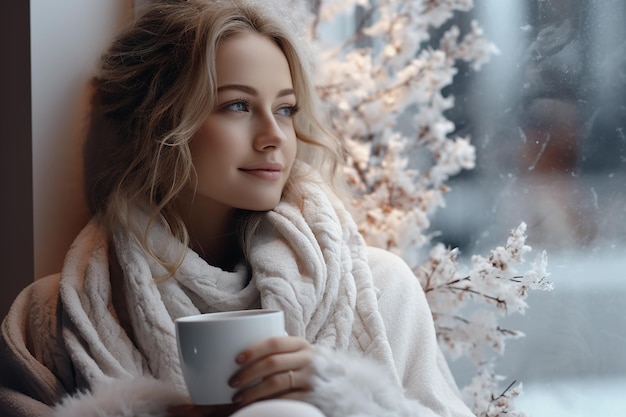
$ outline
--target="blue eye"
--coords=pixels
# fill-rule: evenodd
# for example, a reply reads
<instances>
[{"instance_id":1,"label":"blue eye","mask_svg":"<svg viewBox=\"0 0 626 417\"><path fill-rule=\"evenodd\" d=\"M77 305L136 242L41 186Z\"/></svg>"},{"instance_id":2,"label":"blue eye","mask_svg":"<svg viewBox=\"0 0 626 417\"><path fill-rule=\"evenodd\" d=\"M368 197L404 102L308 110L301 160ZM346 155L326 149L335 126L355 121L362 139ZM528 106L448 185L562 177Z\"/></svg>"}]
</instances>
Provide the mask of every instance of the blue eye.
<instances>
[{"instance_id":1,"label":"blue eye","mask_svg":"<svg viewBox=\"0 0 626 417\"><path fill-rule=\"evenodd\" d=\"M284 116L288 117L292 117L298 112L299 108L296 104L292 106L287 106L279 108L277 111L278 114Z\"/></svg>"},{"instance_id":2,"label":"blue eye","mask_svg":"<svg viewBox=\"0 0 626 417\"><path fill-rule=\"evenodd\" d=\"M248 102L244 100L240 100L240 101L233 102L228 104L224 107L225 110L237 112L246 112L250 109L249 108Z\"/></svg>"}]
</instances>

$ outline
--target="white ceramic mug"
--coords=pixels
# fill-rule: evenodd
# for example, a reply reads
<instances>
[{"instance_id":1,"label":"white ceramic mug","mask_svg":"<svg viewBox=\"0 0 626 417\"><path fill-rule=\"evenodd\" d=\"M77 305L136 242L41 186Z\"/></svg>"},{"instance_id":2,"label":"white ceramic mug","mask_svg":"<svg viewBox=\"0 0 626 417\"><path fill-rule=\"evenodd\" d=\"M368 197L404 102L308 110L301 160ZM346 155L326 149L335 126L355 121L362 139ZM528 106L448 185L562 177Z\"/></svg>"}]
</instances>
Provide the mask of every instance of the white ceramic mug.
<instances>
[{"instance_id":1,"label":"white ceramic mug","mask_svg":"<svg viewBox=\"0 0 626 417\"><path fill-rule=\"evenodd\" d=\"M258 309L204 314L177 318L175 323L180 363L193 404L204 405L229 404L237 390L229 386L228 381L240 367L235 360L237 355L250 346L268 338L285 335L284 314L281 310Z\"/></svg>"}]
</instances>

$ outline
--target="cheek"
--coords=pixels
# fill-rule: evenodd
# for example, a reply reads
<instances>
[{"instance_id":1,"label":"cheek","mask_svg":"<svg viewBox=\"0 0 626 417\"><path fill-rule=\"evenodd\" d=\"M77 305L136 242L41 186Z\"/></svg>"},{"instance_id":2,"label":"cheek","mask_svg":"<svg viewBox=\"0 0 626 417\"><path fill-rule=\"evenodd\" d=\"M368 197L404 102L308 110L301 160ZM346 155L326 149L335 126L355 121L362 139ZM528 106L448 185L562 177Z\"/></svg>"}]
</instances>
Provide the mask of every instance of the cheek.
<instances>
[{"instance_id":1,"label":"cheek","mask_svg":"<svg viewBox=\"0 0 626 417\"><path fill-rule=\"evenodd\" d=\"M190 147L191 156L195 170L200 174L206 167L211 165L209 162L217 150L213 147L211 143L203 138L197 138L194 142Z\"/></svg>"},{"instance_id":2,"label":"cheek","mask_svg":"<svg viewBox=\"0 0 626 417\"><path fill-rule=\"evenodd\" d=\"M198 170L200 165L207 165L207 161L211 161L218 162L223 160L233 153L236 147L236 142L232 139L238 137L227 128L214 128L210 129L202 129L190 144L190 151L194 165L199 165L196 167Z\"/></svg>"},{"instance_id":3,"label":"cheek","mask_svg":"<svg viewBox=\"0 0 626 417\"><path fill-rule=\"evenodd\" d=\"M291 164L295 161L299 144L299 140L294 135L293 140L288 143L287 147L288 149L286 153L289 159Z\"/></svg>"}]
</instances>

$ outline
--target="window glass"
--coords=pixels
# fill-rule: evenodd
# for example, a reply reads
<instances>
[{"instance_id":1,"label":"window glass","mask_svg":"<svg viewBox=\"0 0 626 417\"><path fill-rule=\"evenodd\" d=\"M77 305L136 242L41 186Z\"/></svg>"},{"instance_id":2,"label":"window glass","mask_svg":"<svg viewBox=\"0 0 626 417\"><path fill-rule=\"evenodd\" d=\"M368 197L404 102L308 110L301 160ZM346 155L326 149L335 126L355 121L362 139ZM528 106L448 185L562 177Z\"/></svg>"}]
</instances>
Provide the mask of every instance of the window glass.
<instances>
[{"instance_id":1,"label":"window glass","mask_svg":"<svg viewBox=\"0 0 626 417\"><path fill-rule=\"evenodd\" d=\"M626 405L626 370L626 159L626 3L620 0L528 0L522 1L476 0L473 11L457 15L454 23L466 27L473 18L483 26L486 35L501 51L477 73L462 67L448 93L456 97L455 107L446 114L455 124L455 134L469 135L477 149L476 169L460 174L447 183L453 188L446 196L447 206L436 213L431 229L440 231L439 241L460 248L463 257L484 253L501 243L508 230L523 221L528 224L528 243L535 250L547 249L553 292L532 293L528 300L529 308L525 316L511 318L506 324L525 332L526 338L509 341L497 372L524 382L524 393L517 401L517 408L534 416L620 416ZM466 371L461 363L452 363L461 379Z\"/></svg>"}]
</instances>

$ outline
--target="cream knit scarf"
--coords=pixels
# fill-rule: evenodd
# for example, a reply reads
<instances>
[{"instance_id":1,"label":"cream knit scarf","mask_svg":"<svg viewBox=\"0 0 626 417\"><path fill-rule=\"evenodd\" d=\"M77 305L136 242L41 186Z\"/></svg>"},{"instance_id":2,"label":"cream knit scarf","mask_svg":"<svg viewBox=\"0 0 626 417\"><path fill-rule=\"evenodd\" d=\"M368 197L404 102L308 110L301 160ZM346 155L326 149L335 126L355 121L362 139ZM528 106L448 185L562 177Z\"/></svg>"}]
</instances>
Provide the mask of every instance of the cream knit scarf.
<instances>
[{"instance_id":1,"label":"cream knit scarf","mask_svg":"<svg viewBox=\"0 0 626 417\"><path fill-rule=\"evenodd\" d=\"M114 235L116 251L124 274L130 318L134 328L137 345L132 342L120 326L112 305L105 234L93 221L85 227L71 248L62 271L61 294L67 319L63 337L79 375L89 384L111 378L129 378L139 375L151 375L184 386L178 363L173 318L204 312L264 307L281 309L285 312L286 330L291 335L304 337L313 343L348 351L360 351L395 370L391 351L380 314L364 242L347 210L318 185L304 182L291 187L287 197L273 210L267 213L253 242L249 261L253 276L243 267L233 272L227 272L208 264L192 250L185 248L186 256L180 268L172 279L157 283L152 277L164 275L164 269L142 250L127 232ZM162 228L153 227L148 239L159 256L172 259L182 245ZM137 212L137 222L146 222L145 216Z\"/></svg>"}]
</instances>

